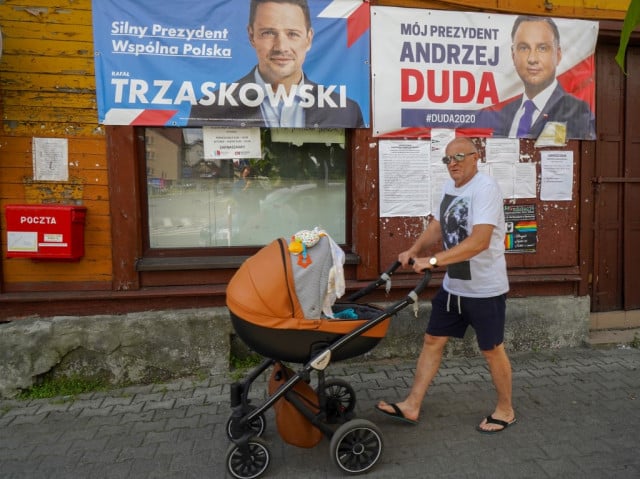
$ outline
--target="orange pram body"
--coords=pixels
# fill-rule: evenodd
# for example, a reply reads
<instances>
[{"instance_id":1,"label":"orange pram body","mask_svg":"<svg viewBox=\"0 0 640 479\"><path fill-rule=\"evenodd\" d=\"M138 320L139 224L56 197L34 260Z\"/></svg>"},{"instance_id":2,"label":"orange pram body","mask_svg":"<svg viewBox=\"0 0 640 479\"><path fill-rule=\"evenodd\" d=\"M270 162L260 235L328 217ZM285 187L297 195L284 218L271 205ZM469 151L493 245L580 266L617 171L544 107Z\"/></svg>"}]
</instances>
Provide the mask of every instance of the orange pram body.
<instances>
[{"instance_id":1,"label":"orange pram body","mask_svg":"<svg viewBox=\"0 0 640 479\"><path fill-rule=\"evenodd\" d=\"M357 328L374 317L380 315L382 311L372 306L353 303L338 303L333 307L336 312L348 308L354 309L359 319L335 319L323 317L306 317L296 291L293 268L298 266L293 264L286 241L281 238L270 243L244 262L228 284L226 295L233 326L239 337L251 348L263 356L283 361L301 363L306 362L314 352ZM342 360L360 355L375 347L386 334L391 318L387 318L334 352L333 360Z\"/></svg>"}]
</instances>

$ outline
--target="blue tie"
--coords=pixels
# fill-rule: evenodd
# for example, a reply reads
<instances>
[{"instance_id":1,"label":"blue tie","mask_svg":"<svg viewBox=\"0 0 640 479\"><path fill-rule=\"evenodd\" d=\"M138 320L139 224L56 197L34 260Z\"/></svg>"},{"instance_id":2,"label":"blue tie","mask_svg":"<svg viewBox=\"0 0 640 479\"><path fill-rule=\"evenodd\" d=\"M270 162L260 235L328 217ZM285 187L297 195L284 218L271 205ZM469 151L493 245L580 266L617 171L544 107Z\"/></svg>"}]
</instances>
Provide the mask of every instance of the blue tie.
<instances>
[{"instance_id":1,"label":"blue tie","mask_svg":"<svg viewBox=\"0 0 640 479\"><path fill-rule=\"evenodd\" d=\"M537 109L534 104L531 100L526 100L524 103L524 113L521 118L518 127L516 135L518 138L528 136L531 128L533 112Z\"/></svg>"}]
</instances>

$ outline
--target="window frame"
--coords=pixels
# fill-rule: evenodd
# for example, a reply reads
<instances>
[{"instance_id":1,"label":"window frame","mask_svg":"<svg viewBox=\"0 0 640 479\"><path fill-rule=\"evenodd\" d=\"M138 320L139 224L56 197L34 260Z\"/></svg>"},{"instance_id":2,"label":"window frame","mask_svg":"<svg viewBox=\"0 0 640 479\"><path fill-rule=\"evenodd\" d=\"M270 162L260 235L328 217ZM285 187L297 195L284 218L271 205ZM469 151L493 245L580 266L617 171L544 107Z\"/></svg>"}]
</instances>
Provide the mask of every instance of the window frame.
<instances>
[{"instance_id":1,"label":"window frame","mask_svg":"<svg viewBox=\"0 0 640 479\"><path fill-rule=\"evenodd\" d=\"M105 126L109 163L110 201L112 225L113 265L113 290L126 290L157 286L183 286L209 284L224 285L247 257L255 253L260 247L213 247L157 249L149 247L144 127L122 126ZM376 158L377 148L370 153L371 145L367 129L347 130L345 148L348 155L346 178L346 243L342 246L346 253L345 275L347 279L370 279L378 276L378 206L377 186L378 170ZM359 172L367 172L367 182L360 178L354 182ZM365 265L359 258L366 255L369 261Z\"/></svg>"},{"instance_id":2,"label":"window frame","mask_svg":"<svg viewBox=\"0 0 640 479\"><path fill-rule=\"evenodd\" d=\"M226 257L235 256L245 257L258 251L263 245L214 246L210 247L198 246L179 248L173 247L169 248L151 247L151 241L148 186L146 148L146 128L158 129L163 127L138 127L140 131L137 138L141 138L142 143L138 149L141 155L138 159L140 163L139 169L140 173L139 186L141 193L142 237L144 257L185 257L198 256L215 257L222 256ZM350 191L352 163L349 146L349 130L345 129L345 143L344 147L345 153L345 209L344 213L345 225L345 242L339 244L346 252L351 252L351 229L349 224L351 216L351 196ZM166 127L181 130L181 127ZM286 230L281 234L287 234Z\"/></svg>"}]
</instances>

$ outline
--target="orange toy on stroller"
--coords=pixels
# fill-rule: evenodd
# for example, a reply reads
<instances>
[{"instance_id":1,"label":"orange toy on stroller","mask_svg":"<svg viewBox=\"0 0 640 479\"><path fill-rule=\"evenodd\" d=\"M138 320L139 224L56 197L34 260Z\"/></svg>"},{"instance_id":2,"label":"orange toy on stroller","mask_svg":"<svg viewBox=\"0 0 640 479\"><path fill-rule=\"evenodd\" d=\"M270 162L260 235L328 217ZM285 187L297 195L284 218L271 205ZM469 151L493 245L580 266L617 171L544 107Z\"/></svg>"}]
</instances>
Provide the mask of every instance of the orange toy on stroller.
<instances>
[{"instance_id":1,"label":"orange toy on stroller","mask_svg":"<svg viewBox=\"0 0 640 479\"><path fill-rule=\"evenodd\" d=\"M390 285L390 277L400 265L397 261L375 281L341 302L330 296L342 270L334 253L336 245L330 237L322 234L311 248L293 254L284 238L277 239L246 260L227 285L226 300L234 329L240 339L254 351L265 358L246 378L231 385L231 415L227 423L227 434L231 442L226 457L227 469L232 476L241 479L253 479L263 475L270 464L270 454L267 442L261 438L266 426L264 413L273 405L279 434L285 442L301 447L313 447L324 437L330 438L330 458L343 473L354 475L369 471L381 457L383 446L382 434L377 426L369 420L354 418L355 392L349 383L337 378L325 378L325 370L330 363L362 355L377 345L387 332L390 318L408 305L414 304L431 279L427 271L418 285L406 297L384 309L356 302L383 284ZM253 382L273 365L267 398L259 407L250 403L249 394ZM311 371L317 373L317 386L312 389L310 382ZM283 362L300 364L300 369L295 372Z\"/></svg>"}]
</instances>

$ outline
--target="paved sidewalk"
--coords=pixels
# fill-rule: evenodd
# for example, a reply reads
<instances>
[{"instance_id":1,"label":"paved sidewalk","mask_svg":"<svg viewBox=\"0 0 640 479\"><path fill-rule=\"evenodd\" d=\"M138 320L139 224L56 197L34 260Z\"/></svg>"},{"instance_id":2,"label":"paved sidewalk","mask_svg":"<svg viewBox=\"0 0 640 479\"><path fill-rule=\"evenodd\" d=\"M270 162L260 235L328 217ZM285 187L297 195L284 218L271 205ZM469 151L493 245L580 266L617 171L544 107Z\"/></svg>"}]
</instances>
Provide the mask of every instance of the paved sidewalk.
<instances>
[{"instance_id":1,"label":"paved sidewalk","mask_svg":"<svg viewBox=\"0 0 640 479\"><path fill-rule=\"evenodd\" d=\"M640 478L640 350L629 348L596 349L580 348L513 355L514 401L519 422L496 436L479 435L474 428L481 418L493 410L494 393L483 358L445 360L425 403L419 426L398 423L375 412L373 406L379 399L398 400L408 391L415 361L363 362L342 362L329 365L328 376L346 379L357 392L356 416L373 421L382 431L385 440L382 458L366 478ZM229 443L224 428L229 415L229 375L218 375L203 380L185 379L166 384L140 386L85 395L70 401L63 398L30 401L0 400L0 478L136 478L226 478L225 456ZM263 437L269 444L272 462L264 478L324 478L341 477L329 458L329 441L324 439L313 449L302 449L284 443L277 434L272 407L266 414L267 429ZM253 385L255 397L263 397L267 386L262 378Z\"/></svg>"}]
</instances>

